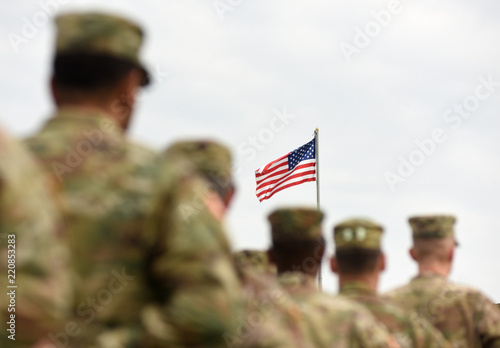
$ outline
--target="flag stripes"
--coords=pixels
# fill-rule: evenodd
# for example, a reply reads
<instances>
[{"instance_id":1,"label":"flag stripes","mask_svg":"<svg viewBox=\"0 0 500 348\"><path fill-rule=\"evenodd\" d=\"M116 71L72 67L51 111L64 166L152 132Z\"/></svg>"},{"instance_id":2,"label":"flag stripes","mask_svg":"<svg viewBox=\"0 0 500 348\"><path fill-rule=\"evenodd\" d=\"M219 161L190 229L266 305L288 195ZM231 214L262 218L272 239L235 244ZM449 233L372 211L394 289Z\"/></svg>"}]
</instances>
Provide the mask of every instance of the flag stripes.
<instances>
[{"instance_id":1,"label":"flag stripes","mask_svg":"<svg viewBox=\"0 0 500 348\"><path fill-rule=\"evenodd\" d=\"M256 195L260 202L271 197L276 193L290 187L307 182L316 181L316 167L315 138L313 140L297 149L275 160L260 168L255 172L256 178Z\"/></svg>"}]
</instances>

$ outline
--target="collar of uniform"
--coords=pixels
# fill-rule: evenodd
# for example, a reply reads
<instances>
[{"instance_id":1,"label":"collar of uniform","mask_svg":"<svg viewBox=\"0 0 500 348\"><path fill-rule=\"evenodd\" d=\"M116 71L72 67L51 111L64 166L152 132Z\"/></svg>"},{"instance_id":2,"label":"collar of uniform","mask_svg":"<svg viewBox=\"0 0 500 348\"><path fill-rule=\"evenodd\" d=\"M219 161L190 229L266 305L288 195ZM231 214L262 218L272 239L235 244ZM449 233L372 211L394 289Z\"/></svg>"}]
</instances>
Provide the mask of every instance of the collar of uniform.
<instances>
[{"instance_id":1,"label":"collar of uniform","mask_svg":"<svg viewBox=\"0 0 500 348\"><path fill-rule=\"evenodd\" d=\"M278 275L278 280L280 285L285 288L295 288L299 287L303 288L308 287L316 289L315 283L314 281L314 277L305 274L301 272L286 272Z\"/></svg>"},{"instance_id":2,"label":"collar of uniform","mask_svg":"<svg viewBox=\"0 0 500 348\"><path fill-rule=\"evenodd\" d=\"M123 133L122 129L119 125L110 115L100 110L92 108L83 108L72 106L63 106L65 107L60 107L48 122L49 124L54 122L58 123L65 122L80 123L84 127L94 130L100 130L108 136L123 138Z\"/></svg>"},{"instance_id":3,"label":"collar of uniform","mask_svg":"<svg viewBox=\"0 0 500 348\"><path fill-rule=\"evenodd\" d=\"M445 279L447 278L442 275L430 272L425 272L419 274L411 280L415 280L432 279L440 279L447 280Z\"/></svg>"},{"instance_id":4,"label":"collar of uniform","mask_svg":"<svg viewBox=\"0 0 500 348\"><path fill-rule=\"evenodd\" d=\"M353 281L353 282L346 283L341 286L340 290L340 294L376 294L376 292L367 285L365 283L357 281Z\"/></svg>"}]
</instances>

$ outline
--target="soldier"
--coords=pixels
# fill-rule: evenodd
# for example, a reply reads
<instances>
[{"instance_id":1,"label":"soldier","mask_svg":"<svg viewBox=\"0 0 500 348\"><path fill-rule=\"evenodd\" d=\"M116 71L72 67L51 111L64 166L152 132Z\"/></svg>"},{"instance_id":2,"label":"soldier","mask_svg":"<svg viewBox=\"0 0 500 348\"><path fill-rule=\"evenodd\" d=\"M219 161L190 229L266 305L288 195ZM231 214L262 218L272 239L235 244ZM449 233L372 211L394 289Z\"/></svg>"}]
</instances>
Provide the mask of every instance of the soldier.
<instances>
[{"instance_id":1,"label":"soldier","mask_svg":"<svg viewBox=\"0 0 500 348\"><path fill-rule=\"evenodd\" d=\"M255 268L244 266L237 261L238 269L243 288L227 287L227 294L220 294L231 299L231 303L237 303L241 295L241 312L228 319L237 324L233 329L221 334L226 347L246 347L287 348L296 346L292 332L287 325L289 318L285 312L290 309L285 295L277 285L274 278L262 272L254 272ZM235 190L231 170L232 166L230 150L221 144L210 140L177 141L164 152L165 162L178 162L186 159L206 181L207 185L200 193L200 200L205 199L209 200L208 206L213 215L223 220L230 205ZM213 314L221 310L220 301L212 302L213 298L207 297L208 286L198 287L187 293L185 288L168 290L176 292L175 299L166 304L160 312L157 308L148 308L144 316L150 336L157 340L157 345L180 345L184 343L199 346L203 343L198 332L185 330L193 325L181 325L181 320L193 321L198 320L214 322ZM221 259L225 252L229 253L229 246L223 229L213 234L214 240L218 240L220 245L227 245L227 249L221 250L219 248L211 250L210 245L218 245L208 241L206 236L195 236L188 232L168 244L182 243L177 252L170 252L170 282L174 284L181 282L193 282L198 274L210 276L212 280L217 279L224 284L223 278L216 273L218 268L213 260ZM179 263L180 259L193 258L193 254L197 257L206 256L196 271L185 269L186 261ZM197 213L188 208L180 208L188 218ZM209 346L217 346L213 343L204 342ZM191 313L190 318L186 318L186 313ZM258 255L267 257L266 253Z\"/></svg>"},{"instance_id":2,"label":"soldier","mask_svg":"<svg viewBox=\"0 0 500 348\"><path fill-rule=\"evenodd\" d=\"M219 220L223 221L234 196L235 190L235 186L233 182L231 169L232 163L232 158L230 150L222 144L212 140L187 140L176 142L167 148L163 154L164 160L168 163L175 163L181 161L186 161L193 166L193 170L203 177L207 183L205 190L202 194L207 202L210 210ZM228 255L230 254L230 248L225 234L221 230L220 239L221 243L226 244ZM190 215L192 212L186 210L185 214Z\"/></svg>"},{"instance_id":3,"label":"soldier","mask_svg":"<svg viewBox=\"0 0 500 348\"><path fill-rule=\"evenodd\" d=\"M325 244L322 234L321 223L324 214L314 209L302 208L277 209L268 216L271 224L272 246L269 252L271 260L276 264L279 282L283 287L298 304L304 319L304 335L313 347L376 347L399 346L381 324L376 323L372 315L362 306L344 298L334 297L318 291L314 281L324 252Z\"/></svg>"},{"instance_id":4,"label":"soldier","mask_svg":"<svg viewBox=\"0 0 500 348\"><path fill-rule=\"evenodd\" d=\"M335 256L331 258L331 270L338 274L340 294L350 299L363 304L370 310L377 320L383 323L396 338L401 347L440 348L449 346L442 336L427 320L418 317L416 313L405 312L393 302L378 295L377 291L380 274L385 268L385 256L381 250L381 238L384 228L371 220L356 218L343 221L334 227Z\"/></svg>"},{"instance_id":5,"label":"soldier","mask_svg":"<svg viewBox=\"0 0 500 348\"><path fill-rule=\"evenodd\" d=\"M277 273L275 265L271 263L269 259L268 254L265 250L257 250L246 249L233 253L233 257L238 273L241 277L245 277L243 275L250 272L256 273L260 275L276 275Z\"/></svg>"},{"instance_id":6,"label":"soldier","mask_svg":"<svg viewBox=\"0 0 500 348\"><path fill-rule=\"evenodd\" d=\"M456 244L454 229L455 217L446 215L412 217L408 220L413 231L413 246L410 250L411 257L417 262L420 273L407 284L386 294L390 298L398 302L403 306L419 313L426 318L440 330L453 347L500 347L500 312L492 302L479 291L468 287L452 283L447 280L451 269Z\"/></svg>"},{"instance_id":7,"label":"soldier","mask_svg":"<svg viewBox=\"0 0 500 348\"><path fill-rule=\"evenodd\" d=\"M64 330L50 333L49 337L57 346L88 347L146 347L151 343L144 331L143 312L153 303L177 303L171 315L179 319L172 328L177 336L199 345L216 346L223 344L222 334L234 328L233 318L238 307L238 283L227 247L220 239L221 222L207 207L211 197L197 199L207 185L187 164L167 162L154 152L129 140L125 135L132 115L138 88L148 84L150 76L138 57L144 33L137 25L123 18L100 13L65 14L56 19L57 33L51 92L58 109L38 133L27 140L27 144L43 163L48 171L61 182L67 199L65 214L69 228L69 238L75 275L73 313ZM198 303L186 303L187 296L197 291L205 293ZM185 305L194 311L177 311ZM190 215L184 214L183 207L189 208Z\"/></svg>"},{"instance_id":8,"label":"soldier","mask_svg":"<svg viewBox=\"0 0 500 348\"><path fill-rule=\"evenodd\" d=\"M0 300L1 323L0 328L0 347L31 347L38 343L42 347L47 341L48 332L61 329L64 325L70 309L71 295L68 268L69 254L65 244L58 193L53 181L46 177L27 149L0 131L0 256L0 281L2 293Z\"/></svg>"}]
</instances>

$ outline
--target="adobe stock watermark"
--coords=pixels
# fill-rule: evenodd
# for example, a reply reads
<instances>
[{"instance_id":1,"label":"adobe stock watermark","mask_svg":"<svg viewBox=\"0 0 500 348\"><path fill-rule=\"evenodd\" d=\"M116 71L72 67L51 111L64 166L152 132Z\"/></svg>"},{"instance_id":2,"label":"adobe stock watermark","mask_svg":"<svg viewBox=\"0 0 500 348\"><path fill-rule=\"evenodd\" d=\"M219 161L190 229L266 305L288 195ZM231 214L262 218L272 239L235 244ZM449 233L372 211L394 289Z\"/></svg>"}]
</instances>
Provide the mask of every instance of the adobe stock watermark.
<instances>
[{"instance_id":1,"label":"adobe stock watermark","mask_svg":"<svg viewBox=\"0 0 500 348\"><path fill-rule=\"evenodd\" d=\"M251 162L256 158L258 151L263 151L269 143L270 144L275 139L275 135L280 133L286 129L286 127L290 125L291 121L295 119L296 115L288 112L286 107L283 107L281 113L276 107L273 111L274 116L269 119L268 126L260 129L254 134L249 136L244 140L238 144L237 149L238 155L243 155L246 162Z\"/></svg>"},{"instance_id":2,"label":"adobe stock watermark","mask_svg":"<svg viewBox=\"0 0 500 348\"><path fill-rule=\"evenodd\" d=\"M265 150L268 145L275 140L275 136L285 130L297 116L289 112L285 106L281 111L275 107L272 111L274 115L269 120L266 126L261 128L255 133L249 136L238 144L237 149L237 158L243 157L245 162L252 162L257 156L258 152ZM236 162L226 168L222 168L219 172L211 174L207 181L206 185L196 192L189 203L182 203L177 208L179 213L184 221L187 221L198 213L203 209L207 207L207 202L215 202L212 196L214 193L213 187L218 187L220 191L232 184L231 176L240 170L240 162Z\"/></svg>"},{"instance_id":3,"label":"adobe stock watermark","mask_svg":"<svg viewBox=\"0 0 500 348\"><path fill-rule=\"evenodd\" d=\"M359 26L355 27L355 32L352 43L341 42L339 46L344 57L349 64L352 63L352 56L355 54L361 54L362 50L369 46L373 39L377 37L381 34L382 30L388 27L392 23L393 17L401 12L403 8L399 0L391 0L388 4L386 9L383 9L379 11L371 11L372 20L368 21L364 26L360 27Z\"/></svg>"},{"instance_id":4,"label":"adobe stock watermark","mask_svg":"<svg viewBox=\"0 0 500 348\"><path fill-rule=\"evenodd\" d=\"M245 0L214 0L212 4L212 5L220 20L223 21L227 12L232 12L242 4Z\"/></svg>"},{"instance_id":5,"label":"adobe stock watermark","mask_svg":"<svg viewBox=\"0 0 500 348\"><path fill-rule=\"evenodd\" d=\"M407 156L401 155L398 156L398 164L395 171L385 171L384 178L390 190L394 192L398 184L403 183L411 176L415 173L417 168L422 166L436 151L439 145L445 143L448 139L448 131L442 127L437 127L430 132L429 136L422 139L415 139L414 142L416 148L410 152ZM472 116L479 108L482 102L490 98L500 86L500 81L495 81L491 74L487 78L479 76L479 84L474 88L474 93L464 98L460 103L456 103L445 111L442 115L443 120L451 130L456 130L462 125L464 121Z\"/></svg>"},{"instance_id":6,"label":"adobe stock watermark","mask_svg":"<svg viewBox=\"0 0 500 348\"><path fill-rule=\"evenodd\" d=\"M126 286L133 280L134 280L136 276L127 274L125 267L121 269L121 273L115 270L111 270L111 277L106 287L99 290L94 297L89 296L77 306L76 311L77 317L84 318L83 323L88 325L93 321L99 312L100 312L113 301L114 297L123 291ZM76 321L69 321L64 325L64 330L54 334L51 331L48 335L49 339L59 348L71 347L70 340L76 337L82 333L82 329Z\"/></svg>"},{"instance_id":7,"label":"adobe stock watermark","mask_svg":"<svg viewBox=\"0 0 500 348\"><path fill-rule=\"evenodd\" d=\"M99 122L98 127L83 129L81 133L81 139L72 146L65 146L66 153L61 161L51 161L51 167L58 180L62 181L65 175L73 172L76 168L80 166L85 159L92 155L95 149L101 146L107 134L117 131L117 123L107 118L102 118ZM125 119L129 113L130 109L129 105L132 105L131 96L123 95L120 98L113 100L110 107L113 112L117 115L120 121ZM162 70L159 65L156 65L154 72L151 76L153 83L161 84L170 74L166 71ZM146 95L140 88L136 93L135 98L135 103L140 102Z\"/></svg>"},{"instance_id":8,"label":"adobe stock watermark","mask_svg":"<svg viewBox=\"0 0 500 348\"><path fill-rule=\"evenodd\" d=\"M39 33L39 31L46 27L50 23L50 19L60 10L61 6L67 4L70 0L42 0L37 3L40 9L30 16L24 16L20 18L21 23L20 30L16 32L8 32L7 37L14 51L17 53L21 45L25 45Z\"/></svg>"}]
</instances>

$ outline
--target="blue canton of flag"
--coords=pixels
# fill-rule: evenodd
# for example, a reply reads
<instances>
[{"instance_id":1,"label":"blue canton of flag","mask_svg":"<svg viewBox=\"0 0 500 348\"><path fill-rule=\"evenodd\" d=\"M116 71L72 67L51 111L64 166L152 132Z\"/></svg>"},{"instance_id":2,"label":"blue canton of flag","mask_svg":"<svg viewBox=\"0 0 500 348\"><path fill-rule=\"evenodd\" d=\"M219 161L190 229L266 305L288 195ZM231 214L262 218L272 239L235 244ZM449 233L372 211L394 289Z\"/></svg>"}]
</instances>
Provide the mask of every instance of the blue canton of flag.
<instances>
[{"instance_id":1,"label":"blue canton of flag","mask_svg":"<svg viewBox=\"0 0 500 348\"><path fill-rule=\"evenodd\" d=\"M316 151L315 144L316 138L304 145L256 170L256 181L257 185L256 192L257 198L262 201L271 197L276 193L282 190L305 182L316 181Z\"/></svg>"},{"instance_id":2,"label":"blue canton of flag","mask_svg":"<svg viewBox=\"0 0 500 348\"><path fill-rule=\"evenodd\" d=\"M315 139L314 139L309 142L295 150L290 153L289 158L289 170L291 171L292 170L302 161L313 159L315 159Z\"/></svg>"}]
</instances>

